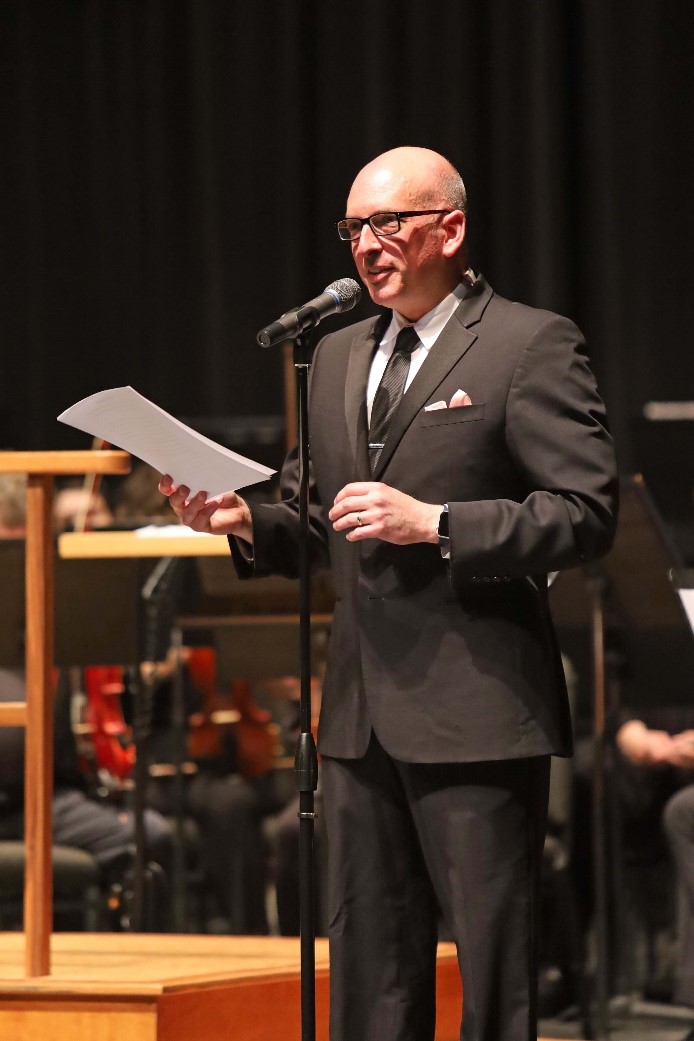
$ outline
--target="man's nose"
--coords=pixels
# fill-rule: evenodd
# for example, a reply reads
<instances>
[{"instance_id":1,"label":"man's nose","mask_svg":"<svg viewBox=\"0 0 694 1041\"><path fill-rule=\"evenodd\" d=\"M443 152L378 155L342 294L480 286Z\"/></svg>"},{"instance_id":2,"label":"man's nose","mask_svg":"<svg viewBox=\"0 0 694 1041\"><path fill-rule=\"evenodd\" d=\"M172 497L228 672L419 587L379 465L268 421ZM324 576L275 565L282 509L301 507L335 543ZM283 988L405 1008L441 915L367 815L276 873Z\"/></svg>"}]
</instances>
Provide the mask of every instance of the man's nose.
<instances>
[{"instance_id":1,"label":"man's nose","mask_svg":"<svg viewBox=\"0 0 694 1041\"><path fill-rule=\"evenodd\" d=\"M379 237L373 231L369 222L367 220L362 226L359 237L355 242L354 247L355 254L362 255L370 253L381 248Z\"/></svg>"}]
</instances>

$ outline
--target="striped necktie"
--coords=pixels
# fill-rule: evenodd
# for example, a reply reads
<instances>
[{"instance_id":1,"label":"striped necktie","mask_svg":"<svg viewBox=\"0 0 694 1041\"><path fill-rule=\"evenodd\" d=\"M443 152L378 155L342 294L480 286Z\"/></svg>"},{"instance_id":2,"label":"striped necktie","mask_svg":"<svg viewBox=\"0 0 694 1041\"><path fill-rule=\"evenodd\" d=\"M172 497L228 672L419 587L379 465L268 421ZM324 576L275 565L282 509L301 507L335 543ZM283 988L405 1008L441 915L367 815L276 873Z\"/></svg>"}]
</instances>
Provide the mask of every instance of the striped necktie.
<instances>
[{"instance_id":1,"label":"striped necktie","mask_svg":"<svg viewBox=\"0 0 694 1041\"><path fill-rule=\"evenodd\" d=\"M418 346L420 342L414 326L406 326L398 334L394 348L376 392L372 406L369 430L369 451L370 467L373 474L386 439L389 425L402 399L409 371L412 351Z\"/></svg>"}]
</instances>

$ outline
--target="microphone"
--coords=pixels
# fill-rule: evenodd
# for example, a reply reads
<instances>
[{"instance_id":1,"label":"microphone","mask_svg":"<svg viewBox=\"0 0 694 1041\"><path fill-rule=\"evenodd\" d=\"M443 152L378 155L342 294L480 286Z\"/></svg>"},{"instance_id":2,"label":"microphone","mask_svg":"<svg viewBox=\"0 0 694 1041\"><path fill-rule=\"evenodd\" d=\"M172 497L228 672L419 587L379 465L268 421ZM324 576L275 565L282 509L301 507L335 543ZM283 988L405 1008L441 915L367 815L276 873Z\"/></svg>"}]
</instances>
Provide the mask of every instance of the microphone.
<instances>
[{"instance_id":1,"label":"microphone","mask_svg":"<svg viewBox=\"0 0 694 1041\"><path fill-rule=\"evenodd\" d=\"M256 338L259 345L266 348L295 337L314 327L324 318L332 314L344 312L353 308L358 302L361 296L361 290L356 281L350 278L343 278L332 282L320 295L297 308L290 310L276 321L259 331Z\"/></svg>"}]
</instances>

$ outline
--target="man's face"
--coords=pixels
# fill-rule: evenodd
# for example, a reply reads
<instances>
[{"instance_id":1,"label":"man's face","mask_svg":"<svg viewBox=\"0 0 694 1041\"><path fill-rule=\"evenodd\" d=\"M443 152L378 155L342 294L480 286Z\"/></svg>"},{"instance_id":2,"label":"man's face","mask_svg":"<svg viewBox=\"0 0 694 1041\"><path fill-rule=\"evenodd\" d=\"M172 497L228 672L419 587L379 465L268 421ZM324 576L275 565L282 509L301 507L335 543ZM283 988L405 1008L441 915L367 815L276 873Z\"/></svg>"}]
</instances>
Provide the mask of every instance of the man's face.
<instances>
[{"instance_id":1,"label":"man's face","mask_svg":"<svg viewBox=\"0 0 694 1041\"><path fill-rule=\"evenodd\" d=\"M442 255L446 234L442 226L443 215L429 215L403 219L398 233L386 237L376 236L368 223L363 226L360 237L350 243L358 272L375 303L396 310L411 321L416 321L445 297L459 280L451 275L451 263ZM348 199L346 216L365 218L379 212L439 208L440 203L423 202L424 196L404 177L394 177L388 169L373 171L368 167L356 178Z\"/></svg>"}]
</instances>

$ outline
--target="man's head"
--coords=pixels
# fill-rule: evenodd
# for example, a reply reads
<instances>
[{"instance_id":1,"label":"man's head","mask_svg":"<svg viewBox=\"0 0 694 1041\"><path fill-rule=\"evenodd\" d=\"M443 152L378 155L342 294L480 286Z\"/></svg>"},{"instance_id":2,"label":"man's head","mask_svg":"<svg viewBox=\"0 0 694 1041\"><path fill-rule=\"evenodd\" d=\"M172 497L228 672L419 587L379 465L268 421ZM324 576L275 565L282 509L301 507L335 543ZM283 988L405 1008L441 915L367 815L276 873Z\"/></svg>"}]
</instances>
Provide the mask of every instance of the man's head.
<instances>
[{"instance_id":1,"label":"man's head","mask_svg":"<svg viewBox=\"0 0 694 1041\"><path fill-rule=\"evenodd\" d=\"M26 524L26 499L27 479L25 474L6 473L0 475L0 538L23 537L25 532Z\"/></svg>"},{"instance_id":2,"label":"man's head","mask_svg":"<svg viewBox=\"0 0 694 1041\"><path fill-rule=\"evenodd\" d=\"M461 176L444 157L428 149L402 146L380 155L360 171L351 188L347 203L346 218L369 218L375 214L438 210L445 211L405 217L395 223L395 234L377 235L367 220L362 227L358 237L351 240L352 251L359 274L376 303L396 310L411 321L415 322L451 292L460 281L467 266L464 244L466 195Z\"/></svg>"}]
</instances>

